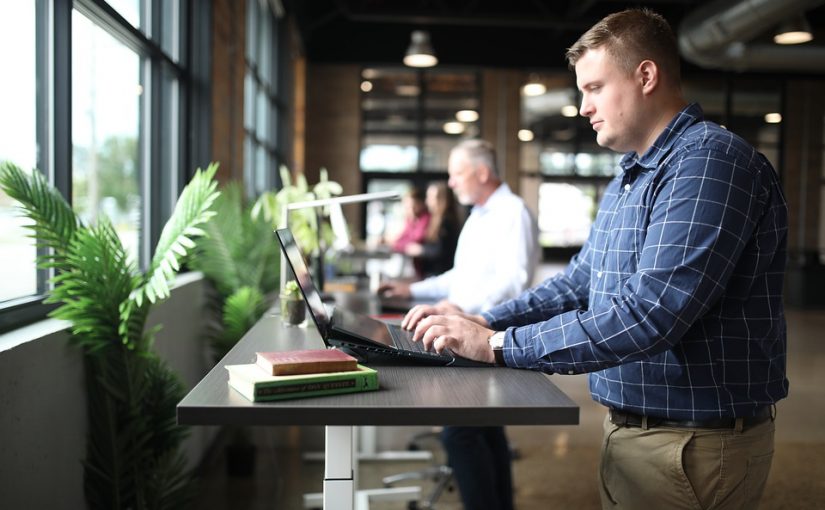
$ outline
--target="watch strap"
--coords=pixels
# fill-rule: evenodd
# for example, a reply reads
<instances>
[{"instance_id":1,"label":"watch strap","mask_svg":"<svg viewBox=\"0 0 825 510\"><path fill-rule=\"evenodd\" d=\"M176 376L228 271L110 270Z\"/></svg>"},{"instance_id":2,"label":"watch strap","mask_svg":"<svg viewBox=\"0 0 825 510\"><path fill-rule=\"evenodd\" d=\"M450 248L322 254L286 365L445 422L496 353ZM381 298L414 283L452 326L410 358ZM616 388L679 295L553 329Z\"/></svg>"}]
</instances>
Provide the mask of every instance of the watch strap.
<instances>
[{"instance_id":1,"label":"watch strap","mask_svg":"<svg viewBox=\"0 0 825 510\"><path fill-rule=\"evenodd\" d=\"M503 353L503 349L501 348L494 348L493 351L495 359L495 365L498 366L506 366L504 359Z\"/></svg>"}]
</instances>

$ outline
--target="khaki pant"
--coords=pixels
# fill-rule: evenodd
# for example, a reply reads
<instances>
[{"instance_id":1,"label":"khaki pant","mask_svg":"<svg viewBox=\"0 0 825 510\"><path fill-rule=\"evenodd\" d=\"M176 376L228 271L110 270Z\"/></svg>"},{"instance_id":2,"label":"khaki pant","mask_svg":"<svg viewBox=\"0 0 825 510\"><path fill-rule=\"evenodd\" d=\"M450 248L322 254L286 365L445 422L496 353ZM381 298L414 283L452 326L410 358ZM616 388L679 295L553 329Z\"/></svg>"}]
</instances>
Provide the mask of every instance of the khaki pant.
<instances>
[{"instance_id":1,"label":"khaki pant","mask_svg":"<svg viewBox=\"0 0 825 510\"><path fill-rule=\"evenodd\" d=\"M702 510L717 509L757 509L770 468L773 455L775 425L772 419L743 431L712 429L622 427L610 423L609 416L605 419L600 472L602 509L643 510L680 509Z\"/></svg>"}]
</instances>

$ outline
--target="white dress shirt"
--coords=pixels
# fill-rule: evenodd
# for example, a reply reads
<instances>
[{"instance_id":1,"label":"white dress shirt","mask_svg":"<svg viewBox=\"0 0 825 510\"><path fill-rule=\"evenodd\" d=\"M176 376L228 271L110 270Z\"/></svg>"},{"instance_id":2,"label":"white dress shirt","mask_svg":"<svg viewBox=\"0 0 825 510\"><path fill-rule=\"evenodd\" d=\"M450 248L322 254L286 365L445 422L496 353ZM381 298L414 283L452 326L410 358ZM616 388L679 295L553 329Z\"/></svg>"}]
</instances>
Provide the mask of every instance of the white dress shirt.
<instances>
[{"instance_id":1,"label":"white dress shirt","mask_svg":"<svg viewBox=\"0 0 825 510\"><path fill-rule=\"evenodd\" d=\"M460 233L452 269L440 275L412 284L410 290L413 297L417 299L447 300L459 306L467 313L478 313L504 301L516 297L531 285L538 259L537 228L535 220L521 198L512 193L508 185L502 183L482 206L474 206Z\"/></svg>"}]
</instances>

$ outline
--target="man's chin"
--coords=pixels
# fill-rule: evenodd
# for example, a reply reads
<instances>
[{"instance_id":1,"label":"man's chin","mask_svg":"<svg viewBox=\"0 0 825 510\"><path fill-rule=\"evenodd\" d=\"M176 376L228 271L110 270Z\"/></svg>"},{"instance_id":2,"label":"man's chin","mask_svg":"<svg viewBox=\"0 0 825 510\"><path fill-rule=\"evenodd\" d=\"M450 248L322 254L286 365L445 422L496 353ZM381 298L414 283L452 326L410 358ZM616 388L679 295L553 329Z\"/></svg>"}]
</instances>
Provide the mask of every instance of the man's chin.
<instances>
[{"instance_id":1,"label":"man's chin","mask_svg":"<svg viewBox=\"0 0 825 510\"><path fill-rule=\"evenodd\" d=\"M628 152L617 147L617 140L613 139L609 139L607 136L603 136L600 132L596 138L596 142L600 147L605 148L614 152Z\"/></svg>"}]
</instances>

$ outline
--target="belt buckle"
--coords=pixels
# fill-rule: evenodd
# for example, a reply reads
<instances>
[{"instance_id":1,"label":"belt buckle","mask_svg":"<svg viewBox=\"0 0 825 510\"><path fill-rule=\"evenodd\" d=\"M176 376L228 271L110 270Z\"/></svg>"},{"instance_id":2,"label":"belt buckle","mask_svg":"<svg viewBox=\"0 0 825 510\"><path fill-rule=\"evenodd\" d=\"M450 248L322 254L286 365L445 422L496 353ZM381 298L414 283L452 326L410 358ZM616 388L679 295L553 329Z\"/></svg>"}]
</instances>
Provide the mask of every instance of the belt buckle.
<instances>
[{"instance_id":1,"label":"belt buckle","mask_svg":"<svg viewBox=\"0 0 825 510\"><path fill-rule=\"evenodd\" d=\"M628 415L619 411L610 408L610 420L614 425L626 427L627 426L628 420Z\"/></svg>"}]
</instances>

